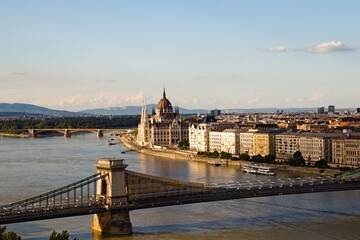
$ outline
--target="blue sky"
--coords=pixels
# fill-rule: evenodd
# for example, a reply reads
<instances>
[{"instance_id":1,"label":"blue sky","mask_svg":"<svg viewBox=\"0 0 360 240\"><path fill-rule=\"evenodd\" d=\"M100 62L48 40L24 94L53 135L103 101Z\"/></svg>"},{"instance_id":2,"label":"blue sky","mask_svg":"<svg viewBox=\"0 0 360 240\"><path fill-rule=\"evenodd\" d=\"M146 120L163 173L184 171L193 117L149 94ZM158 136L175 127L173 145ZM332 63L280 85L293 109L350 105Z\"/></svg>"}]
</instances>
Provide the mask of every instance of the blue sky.
<instances>
[{"instance_id":1,"label":"blue sky","mask_svg":"<svg viewBox=\"0 0 360 240\"><path fill-rule=\"evenodd\" d=\"M54 1L36 0L30 1L0 0L0 102L18 102L35 104L57 109L78 110L90 108L138 105L144 100L154 104L162 97L162 89L165 84L168 97L174 105L189 108L223 109L230 108L287 107L314 107L332 105L339 107L360 107L360 14L360 1L320 1L291 1L218 0L108 1Z\"/></svg>"}]
</instances>

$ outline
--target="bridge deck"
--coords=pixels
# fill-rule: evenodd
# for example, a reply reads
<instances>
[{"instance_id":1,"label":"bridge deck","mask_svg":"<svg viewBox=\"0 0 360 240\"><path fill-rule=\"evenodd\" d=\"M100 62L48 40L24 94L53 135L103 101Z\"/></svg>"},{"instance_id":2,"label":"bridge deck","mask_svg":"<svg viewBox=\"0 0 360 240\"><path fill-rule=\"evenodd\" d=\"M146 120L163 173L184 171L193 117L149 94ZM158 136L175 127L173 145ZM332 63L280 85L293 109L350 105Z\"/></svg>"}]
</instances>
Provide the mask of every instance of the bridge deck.
<instances>
[{"instance_id":1,"label":"bridge deck","mask_svg":"<svg viewBox=\"0 0 360 240\"><path fill-rule=\"evenodd\" d=\"M272 181L255 181L251 182L204 185L204 187L190 188L186 189L180 188L162 192L140 193L128 195L127 200L110 204L90 198L78 200L74 198L70 200L65 198L65 202L71 204L65 204L61 201L56 201L54 192L62 191L65 188L60 188L49 192L54 199L53 203L40 207L29 200L29 199L6 205L0 207L0 224L4 224L74 216L100 213L109 211L113 212L137 210L139 209L205 202L236 199L272 196L309 193L352 190L360 190L360 182L358 179L346 180L327 178L319 178L317 179L291 179ZM86 178L89 184L102 178L98 174ZM80 191L85 185L82 179L71 191ZM50 195L43 194L30 199L35 199L40 197L40 202L44 201L48 202ZM73 184L67 186L73 186Z\"/></svg>"}]
</instances>

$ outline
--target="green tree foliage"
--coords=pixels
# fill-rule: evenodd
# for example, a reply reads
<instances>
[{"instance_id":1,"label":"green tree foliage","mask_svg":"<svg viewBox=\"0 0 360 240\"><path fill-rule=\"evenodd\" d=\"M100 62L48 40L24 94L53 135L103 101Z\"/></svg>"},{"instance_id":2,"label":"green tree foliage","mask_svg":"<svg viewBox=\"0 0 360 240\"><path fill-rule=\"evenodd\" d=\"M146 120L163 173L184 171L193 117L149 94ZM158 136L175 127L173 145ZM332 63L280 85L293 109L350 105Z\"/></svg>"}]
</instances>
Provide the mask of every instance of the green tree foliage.
<instances>
[{"instance_id":1,"label":"green tree foliage","mask_svg":"<svg viewBox=\"0 0 360 240\"><path fill-rule=\"evenodd\" d=\"M220 154L220 158L223 159L231 159L232 156L233 155L227 152L223 152L223 150Z\"/></svg>"},{"instance_id":2,"label":"green tree foliage","mask_svg":"<svg viewBox=\"0 0 360 240\"><path fill-rule=\"evenodd\" d=\"M303 157L301 152L300 151L296 151L293 156L294 157L289 158L288 161L287 161L290 166L305 166L305 161Z\"/></svg>"},{"instance_id":3,"label":"green tree foliage","mask_svg":"<svg viewBox=\"0 0 360 240\"><path fill-rule=\"evenodd\" d=\"M276 157L277 156L273 155L269 154L271 155L267 155L264 157L264 161L267 163L275 163Z\"/></svg>"},{"instance_id":4,"label":"green tree foliage","mask_svg":"<svg viewBox=\"0 0 360 240\"><path fill-rule=\"evenodd\" d=\"M114 116L110 118L105 116L97 117L57 117L38 119L14 120L6 120L0 121L0 129L6 131L10 133L15 133L14 131L17 129L42 128L125 128L136 127L140 119L140 115L130 115L128 116Z\"/></svg>"},{"instance_id":5,"label":"green tree foliage","mask_svg":"<svg viewBox=\"0 0 360 240\"><path fill-rule=\"evenodd\" d=\"M250 161L250 157L248 153L243 153L239 155L239 159L242 160L246 161Z\"/></svg>"},{"instance_id":6,"label":"green tree foliage","mask_svg":"<svg viewBox=\"0 0 360 240\"><path fill-rule=\"evenodd\" d=\"M49 240L69 240L69 234L67 230L64 230L60 233L55 232L57 231L53 231L49 238ZM74 238L73 240L78 240L78 238Z\"/></svg>"},{"instance_id":7,"label":"green tree foliage","mask_svg":"<svg viewBox=\"0 0 360 240\"><path fill-rule=\"evenodd\" d=\"M0 240L21 240L21 237L16 234L16 233L11 231L9 232L6 231L6 227L1 227L0 225Z\"/></svg>"},{"instance_id":8,"label":"green tree foliage","mask_svg":"<svg viewBox=\"0 0 360 240\"><path fill-rule=\"evenodd\" d=\"M179 149L189 149L189 141L187 140L181 140L179 141L178 141L177 145Z\"/></svg>"},{"instance_id":9,"label":"green tree foliage","mask_svg":"<svg viewBox=\"0 0 360 240\"><path fill-rule=\"evenodd\" d=\"M328 164L326 160L325 159L321 159L321 160L315 162L315 167L322 168L327 168L328 166Z\"/></svg>"}]
</instances>

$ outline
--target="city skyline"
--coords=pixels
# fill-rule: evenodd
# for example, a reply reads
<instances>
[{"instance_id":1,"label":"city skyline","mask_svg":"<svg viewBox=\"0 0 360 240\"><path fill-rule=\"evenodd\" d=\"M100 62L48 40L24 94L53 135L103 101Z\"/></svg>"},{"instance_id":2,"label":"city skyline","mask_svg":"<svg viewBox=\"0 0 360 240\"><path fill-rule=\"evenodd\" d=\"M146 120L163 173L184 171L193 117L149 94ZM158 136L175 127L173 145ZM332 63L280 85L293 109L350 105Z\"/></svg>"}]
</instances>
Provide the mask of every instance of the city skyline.
<instances>
[{"instance_id":1,"label":"city skyline","mask_svg":"<svg viewBox=\"0 0 360 240\"><path fill-rule=\"evenodd\" d=\"M315 107L334 105L338 108L355 108L360 101L358 93L360 70L358 66L359 59L360 35L356 30L360 22L357 11L360 6L358 1L308 1L228 1L107 1L102 3L94 1L63 1L59 2L39 1L0 1L0 27L1 31L0 46L0 102L13 103L26 103L44 106L49 108L75 111L84 109L140 105L144 99L149 103L156 103L161 97L164 84L172 104L191 109L198 108L211 109L289 107Z\"/></svg>"}]
</instances>

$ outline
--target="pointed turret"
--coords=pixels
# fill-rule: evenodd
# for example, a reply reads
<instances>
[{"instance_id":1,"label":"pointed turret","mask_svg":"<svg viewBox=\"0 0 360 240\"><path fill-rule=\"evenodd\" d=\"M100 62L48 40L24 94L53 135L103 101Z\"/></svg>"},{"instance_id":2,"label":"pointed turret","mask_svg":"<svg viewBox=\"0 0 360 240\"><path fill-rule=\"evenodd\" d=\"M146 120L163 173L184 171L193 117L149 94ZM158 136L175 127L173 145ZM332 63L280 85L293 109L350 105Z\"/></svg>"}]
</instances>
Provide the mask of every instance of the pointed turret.
<instances>
[{"instance_id":1,"label":"pointed turret","mask_svg":"<svg viewBox=\"0 0 360 240\"><path fill-rule=\"evenodd\" d=\"M141 117L141 122L144 123L148 122L148 114L146 102L144 99L142 110Z\"/></svg>"}]
</instances>

